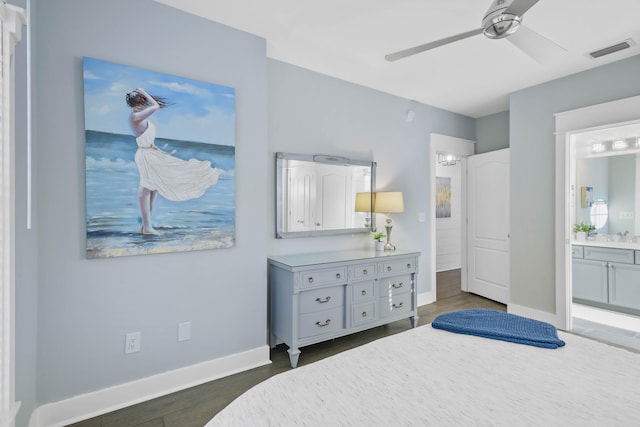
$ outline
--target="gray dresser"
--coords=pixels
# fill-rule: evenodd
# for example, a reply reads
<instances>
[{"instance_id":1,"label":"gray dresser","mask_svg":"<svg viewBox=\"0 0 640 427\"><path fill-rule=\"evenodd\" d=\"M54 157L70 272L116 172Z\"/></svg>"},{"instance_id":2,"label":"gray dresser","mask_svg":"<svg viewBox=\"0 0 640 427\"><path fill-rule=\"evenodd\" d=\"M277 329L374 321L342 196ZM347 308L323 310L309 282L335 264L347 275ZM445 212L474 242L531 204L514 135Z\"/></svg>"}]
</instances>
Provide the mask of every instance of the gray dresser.
<instances>
[{"instance_id":1,"label":"gray dresser","mask_svg":"<svg viewBox=\"0 0 640 427\"><path fill-rule=\"evenodd\" d=\"M409 317L413 328L417 325L417 277L419 252L397 251L387 253L370 250L354 250L269 257L270 329L270 343L273 348L279 340L287 344L292 368L296 367L300 353L300 347L357 332Z\"/></svg>"}]
</instances>

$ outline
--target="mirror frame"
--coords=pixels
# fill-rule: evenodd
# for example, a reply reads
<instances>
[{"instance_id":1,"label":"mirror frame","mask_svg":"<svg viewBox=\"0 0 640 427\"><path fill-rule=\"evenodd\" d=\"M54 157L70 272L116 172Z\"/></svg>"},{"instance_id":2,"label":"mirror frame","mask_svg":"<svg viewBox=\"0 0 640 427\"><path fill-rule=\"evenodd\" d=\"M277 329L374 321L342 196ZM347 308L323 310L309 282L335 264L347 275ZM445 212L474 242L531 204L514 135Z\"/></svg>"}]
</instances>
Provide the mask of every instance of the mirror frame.
<instances>
[{"instance_id":1,"label":"mirror frame","mask_svg":"<svg viewBox=\"0 0 640 427\"><path fill-rule=\"evenodd\" d=\"M358 233L367 233L375 229L375 214L371 211L371 224L369 228L365 227L321 230L305 231L283 231L283 161L288 160L295 160L326 164L350 166L360 166L369 167L371 171L371 193L375 192L376 166L376 162L372 161L356 160L338 156L324 155L307 155L290 153L276 152L276 239L320 236L353 234Z\"/></svg>"}]
</instances>

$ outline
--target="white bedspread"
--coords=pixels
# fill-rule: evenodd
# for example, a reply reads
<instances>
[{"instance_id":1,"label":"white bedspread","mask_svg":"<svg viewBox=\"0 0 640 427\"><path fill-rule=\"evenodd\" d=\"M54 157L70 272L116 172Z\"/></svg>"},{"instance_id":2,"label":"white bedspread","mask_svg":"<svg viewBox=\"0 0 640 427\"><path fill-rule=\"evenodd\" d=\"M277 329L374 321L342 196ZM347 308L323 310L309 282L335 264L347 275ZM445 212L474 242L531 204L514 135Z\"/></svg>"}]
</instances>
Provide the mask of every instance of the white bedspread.
<instances>
[{"instance_id":1,"label":"white bedspread","mask_svg":"<svg viewBox=\"0 0 640 427\"><path fill-rule=\"evenodd\" d=\"M640 426L640 355L570 334L558 333L567 346L556 350L545 349L436 330L427 325L388 337L314 363L277 375L250 389L212 419L206 426L452 426Z\"/></svg>"}]
</instances>

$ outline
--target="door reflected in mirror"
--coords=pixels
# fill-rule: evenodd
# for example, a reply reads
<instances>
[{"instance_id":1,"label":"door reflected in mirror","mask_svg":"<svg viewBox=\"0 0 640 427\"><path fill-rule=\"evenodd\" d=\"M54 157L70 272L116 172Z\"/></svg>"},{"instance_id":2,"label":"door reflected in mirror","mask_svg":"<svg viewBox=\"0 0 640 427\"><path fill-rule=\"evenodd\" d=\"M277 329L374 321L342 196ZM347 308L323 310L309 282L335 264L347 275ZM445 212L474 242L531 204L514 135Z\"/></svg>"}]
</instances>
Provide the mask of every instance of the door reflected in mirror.
<instances>
[{"instance_id":1,"label":"door reflected in mirror","mask_svg":"<svg viewBox=\"0 0 640 427\"><path fill-rule=\"evenodd\" d=\"M375 162L349 159L344 157L321 155L304 155L288 153L276 153L276 238L302 237L307 236L368 232L374 227L372 213L362 207L363 193L370 193L375 190Z\"/></svg>"}]
</instances>

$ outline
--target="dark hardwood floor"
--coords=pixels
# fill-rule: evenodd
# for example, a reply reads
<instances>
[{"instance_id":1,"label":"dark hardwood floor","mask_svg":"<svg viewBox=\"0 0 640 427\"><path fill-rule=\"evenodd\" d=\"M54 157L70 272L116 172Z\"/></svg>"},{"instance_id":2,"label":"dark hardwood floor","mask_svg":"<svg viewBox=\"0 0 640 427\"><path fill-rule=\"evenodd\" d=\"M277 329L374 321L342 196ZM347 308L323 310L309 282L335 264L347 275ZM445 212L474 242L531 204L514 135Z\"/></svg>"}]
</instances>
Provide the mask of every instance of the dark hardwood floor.
<instances>
[{"instance_id":1,"label":"dark hardwood floor","mask_svg":"<svg viewBox=\"0 0 640 427\"><path fill-rule=\"evenodd\" d=\"M88 420L73 424L73 427L203 427L212 417L245 391L271 376L290 369L289 360L285 345L280 345L271 350L271 364L233 375L106 414ZM459 274L454 273L437 275L437 302L418 307L419 325L429 324L439 314L451 311L472 308L487 308L506 310L506 306L473 294L460 292ZM367 343L377 339L411 329L408 318L387 325L302 348L298 366L301 366Z\"/></svg>"}]
</instances>

